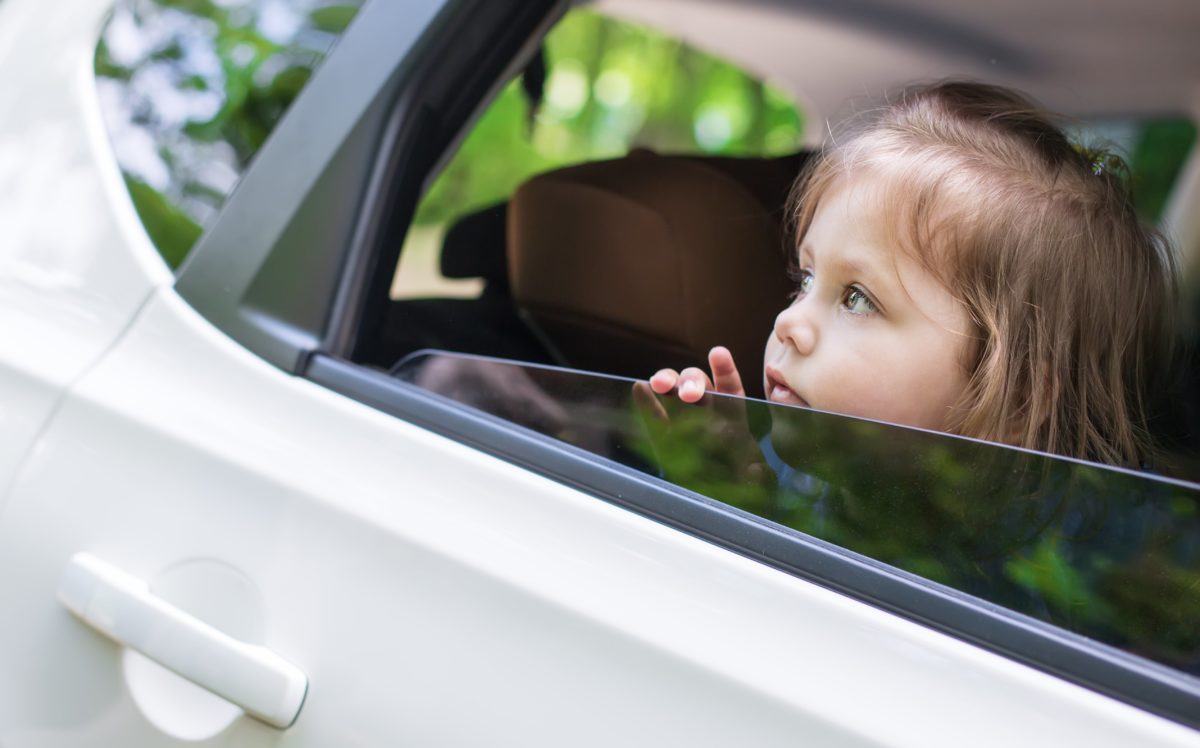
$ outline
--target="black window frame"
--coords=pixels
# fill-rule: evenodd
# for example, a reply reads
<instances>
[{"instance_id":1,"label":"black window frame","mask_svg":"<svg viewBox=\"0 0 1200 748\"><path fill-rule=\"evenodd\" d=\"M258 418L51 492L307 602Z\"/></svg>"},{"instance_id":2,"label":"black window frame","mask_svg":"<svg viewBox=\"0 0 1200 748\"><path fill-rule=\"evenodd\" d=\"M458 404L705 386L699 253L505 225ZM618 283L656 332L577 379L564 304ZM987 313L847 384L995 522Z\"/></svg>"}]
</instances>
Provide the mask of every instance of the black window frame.
<instances>
[{"instance_id":1,"label":"black window frame","mask_svg":"<svg viewBox=\"0 0 1200 748\"><path fill-rule=\"evenodd\" d=\"M435 395L353 362L375 308L383 302L404 233L429 175L479 108L531 52L567 4L561 0L425 0L407 3L370 0L272 135L211 228L199 242L177 277L176 290L214 325L275 366L382 411L729 550L967 642L1196 729L1200 729L1200 680L877 562ZM328 116L329 99L345 102L344 114Z\"/></svg>"}]
</instances>

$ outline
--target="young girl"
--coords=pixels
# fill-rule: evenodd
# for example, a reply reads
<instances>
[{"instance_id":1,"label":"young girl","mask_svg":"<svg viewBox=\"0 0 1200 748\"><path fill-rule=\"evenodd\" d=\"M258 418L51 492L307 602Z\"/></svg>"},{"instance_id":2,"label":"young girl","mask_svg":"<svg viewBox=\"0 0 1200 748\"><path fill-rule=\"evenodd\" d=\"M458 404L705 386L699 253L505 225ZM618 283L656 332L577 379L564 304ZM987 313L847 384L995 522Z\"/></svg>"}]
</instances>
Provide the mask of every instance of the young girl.
<instances>
[{"instance_id":1,"label":"young girl","mask_svg":"<svg viewBox=\"0 0 1200 748\"><path fill-rule=\"evenodd\" d=\"M769 400L937 430L1119 465L1144 466L1154 449L1148 430L1151 394L1160 392L1159 377L1169 370L1176 307L1174 261L1162 237L1138 223L1116 158L1075 147L1051 119L1014 91L976 83L950 82L908 90L857 135L828 147L798 183L791 206L797 234L794 301L777 316L765 349L765 390ZM707 391L745 395L729 350L717 346L709 355L712 379L699 369L661 370L650 379L652 390L694 403Z\"/></svg>"}]
</instances>

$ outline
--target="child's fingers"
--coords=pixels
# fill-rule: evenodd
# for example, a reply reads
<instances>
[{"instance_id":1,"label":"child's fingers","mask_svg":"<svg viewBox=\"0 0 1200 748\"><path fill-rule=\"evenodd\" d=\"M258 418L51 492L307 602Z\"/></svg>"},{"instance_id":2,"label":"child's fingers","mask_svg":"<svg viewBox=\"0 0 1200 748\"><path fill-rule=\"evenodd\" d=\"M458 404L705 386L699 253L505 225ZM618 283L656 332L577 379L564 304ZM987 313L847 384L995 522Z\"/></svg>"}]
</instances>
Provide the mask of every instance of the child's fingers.
<instances>
[{"instance_id":1,"label":"child's fingers","mask_svg":"<svg viewBox=\"0 0 1200 748\"><path fill-rule=\"evenodd\" d=\"M712 389L712 384L704 370L694 367L689 367L680 373L677 387L680 400L687 403L696 403L702 398L706 390Z\"/></svg>"},{"instance_id":2,"label":"child's fingers","mask_svg":"<svg viewBox=\"0 0 1200 748\"><path fill-rule=\"evenodd\" d=\"M745 403L741 398L745 397L744 386L730 351L721 345L710 349L708 358L717 393L734 396L730 398L717 398L716 406L728 424L737 424L739 429L745 429L746 419Z\"/></svg>"},{"instance_id":3,"label":"child's fingers","mask_svg":"<svg viewBox=\"0 0 1200 748\"><path fill-rule=\"evenodd\" d=\"M667 368L659 370L650 378L649 383L653 391L658 394L667 394L675 387L679 379L679 375L675 370Z\"/></svg>"},{"instance_id":4,"label":"child's fingers","mask_svg":"<svg viewBox=\"0 0 1200 748\"><path fill-rule=\"evenodd\" d=\"M712 373L715 390L720 393L745 397L744 387L730 351L722 346L716 346L709 351L708 360Z\"/></svg>"}]
</instances>

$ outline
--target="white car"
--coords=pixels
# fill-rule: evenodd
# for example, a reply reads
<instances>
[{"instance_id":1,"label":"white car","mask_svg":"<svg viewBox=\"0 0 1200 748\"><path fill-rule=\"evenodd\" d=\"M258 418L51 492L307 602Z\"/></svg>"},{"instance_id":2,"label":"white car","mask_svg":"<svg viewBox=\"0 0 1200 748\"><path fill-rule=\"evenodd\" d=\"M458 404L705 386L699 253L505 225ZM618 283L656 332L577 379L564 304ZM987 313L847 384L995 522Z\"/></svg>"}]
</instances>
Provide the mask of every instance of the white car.
<instances>
[{"instance_id":1,"label":"white car","mask_svg":"<svg viewBox=\"0 0 1200 748\"><path fill-rule=\"evenodd\" d=\"M225 197L177 273L158 252L131 196L130 143L110 132L97 79L98 47L112 11L111 0L0 0L0 746L683 746L1200 745L1200 485L855 419L752 401L752 413L795 424L806 447L796 469L848 488L816 508L737 477L738 460L700 408L675 414L682 441L640 419L625 375L645 374L718 343L690 330L639 328L646 305L674 303L665 278L681 272L624 210L572 202L602 182L668 211L638 180L677 174L681 190L737 177L753 227L716 212L689 216L696 248L715 236L776 236L770 204L804 155L736 159L638 153L523 179L503 208L473 211L446 234L442 270L487 282L435 297L394 293L398 257L418 203L504 83L521 73L531 93L545 84L543 38L581 12L609 15L719 54L802 102L811 147L847 96L882 92L915 78L966 75L1013 85L1084 120L1123 123L1200 114L1200 6L1190 0L1083 2L601 0L591 11L551 0L369 0ZM1200 162L1194 149L1171 190L1162 220L1188 257L1200 250ZM236 3L161 3L168 13L237 11ZM657 281L629 274L627 262L662 262ZM746 315L769 314L777 297L748 298ZM769 275L776 261L764 255L744 272ZM151 5L122 3L126 20Z\"/></svg>"}]
</instances>

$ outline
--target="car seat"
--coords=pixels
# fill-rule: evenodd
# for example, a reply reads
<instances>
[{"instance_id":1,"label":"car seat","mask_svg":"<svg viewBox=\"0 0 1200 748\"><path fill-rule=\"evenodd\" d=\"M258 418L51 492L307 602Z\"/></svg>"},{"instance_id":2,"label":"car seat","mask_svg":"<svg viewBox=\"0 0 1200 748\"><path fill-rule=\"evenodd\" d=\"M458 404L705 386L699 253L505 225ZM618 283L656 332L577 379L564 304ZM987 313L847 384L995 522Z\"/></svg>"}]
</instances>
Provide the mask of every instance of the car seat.
<instances>
[{"instance_id":1,"label":"car seat","mask_svg":"<svg viewBox=\"0 0 1200 748\"><path fill-rule=\"evenodd\" d=\"M784 208L788 192L808 155L804 154L768 159L665 156L641 150L619 159L564 168L533 177L517 190L509 202L507 225L508 272L512 296L519 313L557 361L564 365L643 378L663 367L705 366L707 350L717 344L728 346L738 364L749 395L762 397L762 349L777 313L787 305L791 286L786 273L789 250L784 241Z\"/></svg>"}]
</instances>

